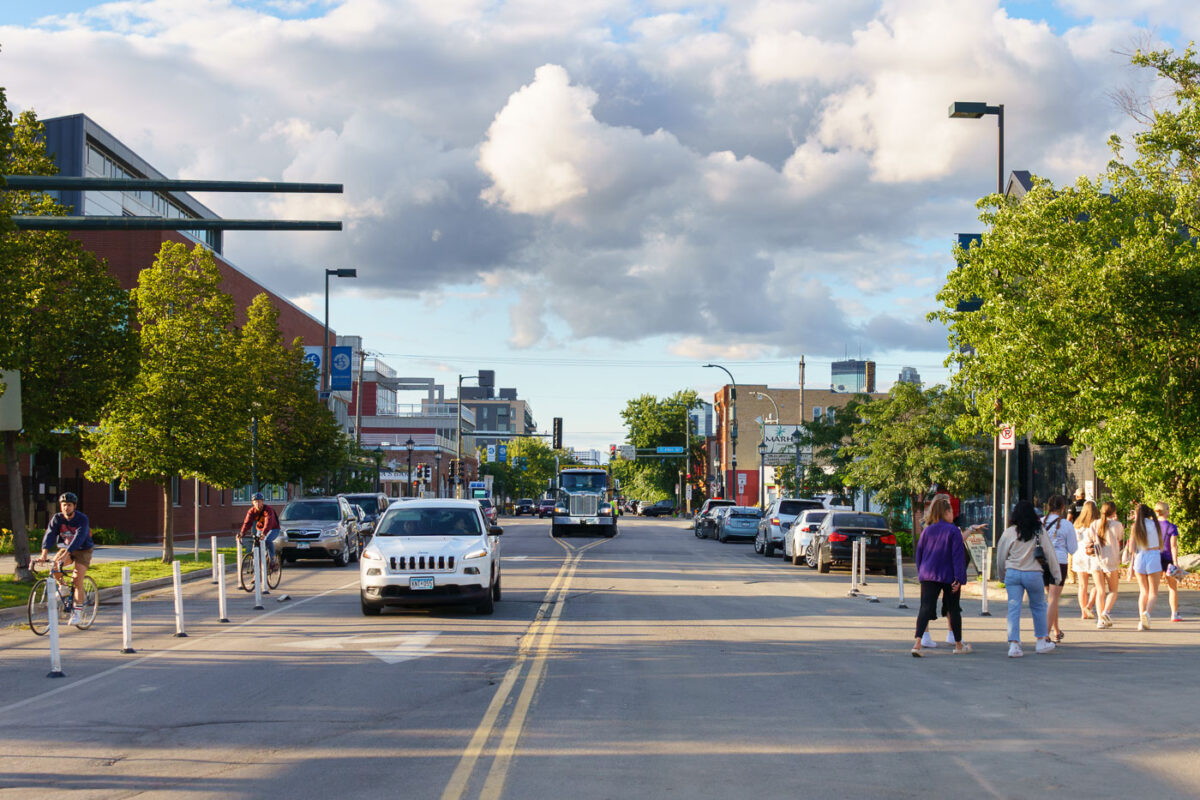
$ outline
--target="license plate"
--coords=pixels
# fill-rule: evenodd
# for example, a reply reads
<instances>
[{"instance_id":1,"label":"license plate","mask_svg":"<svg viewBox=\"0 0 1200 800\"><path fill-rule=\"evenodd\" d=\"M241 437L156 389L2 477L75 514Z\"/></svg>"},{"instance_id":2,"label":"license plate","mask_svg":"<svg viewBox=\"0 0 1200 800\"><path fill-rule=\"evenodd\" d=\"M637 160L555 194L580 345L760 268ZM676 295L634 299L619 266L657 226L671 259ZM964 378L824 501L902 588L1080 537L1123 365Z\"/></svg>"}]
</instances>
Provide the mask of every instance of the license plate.
<instances>
[{"instance_id":1,"label":"license plate","mask_svg":"<svg viewBox=\"0 0 1200 800\"><path fill-rule=\"evenodd\" d=\"M410 578L410 590L432 590L434 587L434 576L415 576Z\"/></svg>"},{"instance_id":2,"label":"license plate","mask_svg":"<svg viewBox=\"0 0 1200 800\"><path fill-rule=\"evenodd\" d=\"M296 543L296 548L302 550L310 548L310 544L306 542L300 542Z\"/></svg>"}]
</instances>

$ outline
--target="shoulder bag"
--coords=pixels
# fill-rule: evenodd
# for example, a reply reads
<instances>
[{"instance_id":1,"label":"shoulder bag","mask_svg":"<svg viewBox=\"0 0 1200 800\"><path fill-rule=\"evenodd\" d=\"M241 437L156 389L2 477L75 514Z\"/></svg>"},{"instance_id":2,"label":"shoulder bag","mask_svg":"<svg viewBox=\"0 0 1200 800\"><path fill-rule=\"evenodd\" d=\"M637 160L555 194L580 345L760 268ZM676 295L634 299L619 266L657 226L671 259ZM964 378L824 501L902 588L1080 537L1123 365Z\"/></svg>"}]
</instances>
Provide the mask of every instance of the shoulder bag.
<instances>
[{"instance_id":1,"label":"shoulder bag","mask_svg":"<svg viewBox=\"0 0 1200 800\"><path fill-rule=\"evenodd\" d=\"M1061 584L1062 576L1053 574L1050 567L1040 540L1041 530L1035 536L1034 559L1042 566L1043 580L1046 586ZM1055 529L1061 521L1060 517L1056 522Z\"/></svg>"}]
</instances>

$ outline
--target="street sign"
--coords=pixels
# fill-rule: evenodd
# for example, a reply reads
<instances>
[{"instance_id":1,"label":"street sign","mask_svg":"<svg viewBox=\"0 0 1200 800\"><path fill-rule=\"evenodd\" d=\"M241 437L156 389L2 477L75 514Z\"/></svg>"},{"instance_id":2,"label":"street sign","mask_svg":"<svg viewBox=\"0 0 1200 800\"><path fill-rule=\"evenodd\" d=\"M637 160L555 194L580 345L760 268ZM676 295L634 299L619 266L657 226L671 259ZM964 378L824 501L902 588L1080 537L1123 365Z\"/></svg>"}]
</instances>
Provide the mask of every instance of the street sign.
<instances>
[{"instance_id":1,"label":"street sign","mask_svg":"<svg viewBox=\"0 0 1200 800\"><path fill-rule=\"evenodd\" d=\"M686 498L689 502L692 500L693 486L689 483L686 488Z\"/></svg>"},{"instance_id":2,"label":"street sign","mask_svg":"<svg viewBox=\"0 0 1200 800\"><path fill-rule=\"evenodd\" d=\"M320 386L322 373L321 364L323 347L319 346L304 346L305 354L304 361L312 365L316 371L315 385Z\"/></svg>"},{"instance_id":3,"label":"street sign","mask_svg":"<svg viewBox=\"0 0 1200 800\"><path fill-rule=\"evenodd\" d=\"M5 370L0 373L0 382L5 385L3 393L0 397L0 430L20 431L23 427L21 395L21 373L16 370Z\"/></svg>"},{"instance_id":4,"label":"street sign","mask_svg":"<svg viewBox=\"0 0 1200 800\"><path fill-rule=\"evenodd\" d=\"M967 548L978 572L982 575L984 568L984 556L987 546L986 539L983 533L974 530L965 537Z\"/></svg>"},{"instance_id":5,"label":"street sign","mask_svg":"<svg viewBox=\"0 0 1200 800\"><path fill-rule=\"evenodd\" d=\"M503 463L507 463L507 443L500 443L498 446L498 453L497 457L499 461Z\"/></svg>"},{"instance_id":6,"label":"street sign","mask_svg":"<svg viewBox=\"0 0 1200 800\"><path fill-rule=\"evenodd\" d=\"M496 462L496 444L488 444L487 447L487 454L486 458L487 462Z\"/></svg>"},{"instance_id":7,"label":"street sign","mask_svg":"<svg viewBox=\"0 0 1200 800\"><path fill-rule=\"evenodd\" d=\"M658 454L676 454L683 455L686 449L682 446L660 446L655 449Z\"/></svg>"},{"instance_id":8,"label":"street sign","mask_svg":"<svg viewBox=\"0 0 1200 800\"><path fill-rule=\"evenodd\" d=\"M330 347L330 389L334 391L347 391L352 389L351 367L352 363L352 348L347 346Z\"/></svg>"},{"instance_id":9,"label":"street sign","mask_svg":"<svg viewBox=\"0 0 1200 800\"><path fill-rule=\"evenodd\" d=\"M1009 425L1003 425L1000 429L998 437L1000 450L1015 450L1015 432L1013 426Z\"/></svg>"},{"instance_id":10,"label":"street sign","mask_svg":"<svg viewBox=\"0 0 1200 800\"><path fill-rule=\"evenodd\" d=\"M636 460L636 447L629 445L618 445L617 450L619 457L626 460Z\"/></svg>"}]
</instances>

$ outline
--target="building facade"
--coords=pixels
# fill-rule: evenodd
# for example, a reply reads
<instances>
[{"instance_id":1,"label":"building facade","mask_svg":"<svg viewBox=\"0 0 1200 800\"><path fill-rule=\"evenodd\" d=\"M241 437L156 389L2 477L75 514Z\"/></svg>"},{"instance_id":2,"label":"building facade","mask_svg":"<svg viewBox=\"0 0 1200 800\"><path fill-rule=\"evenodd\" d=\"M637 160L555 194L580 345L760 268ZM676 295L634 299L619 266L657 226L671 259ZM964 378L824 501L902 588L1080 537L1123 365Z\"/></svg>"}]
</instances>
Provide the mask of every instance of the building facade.
<instances>
[{"instance_id":1,"label":"building facade","mask_svg":"<svg viewBox=\"0 0 1200 800\"><path fill-rule=\"evenodd\" d=\"M874 361L855 360L833 361L831 368L831 390L836 392L855 393L874 393L876 389L876 365Z\"/></svg>"}]
</instances>

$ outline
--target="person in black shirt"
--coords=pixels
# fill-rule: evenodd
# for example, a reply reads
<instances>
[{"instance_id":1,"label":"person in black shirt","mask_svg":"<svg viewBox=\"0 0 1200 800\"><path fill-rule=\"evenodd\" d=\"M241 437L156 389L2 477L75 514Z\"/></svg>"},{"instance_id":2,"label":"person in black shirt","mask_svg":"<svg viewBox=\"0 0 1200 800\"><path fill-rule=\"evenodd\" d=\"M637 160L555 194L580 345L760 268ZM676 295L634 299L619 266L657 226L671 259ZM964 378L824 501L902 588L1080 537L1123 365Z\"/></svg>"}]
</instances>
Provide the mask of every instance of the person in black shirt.
<instances>
[{"instance_id":1,"label":"person in black shirt","mask_svg":"<svg viewBox=\"0 0 1200 800\"><path fill-rule=\"evenodd\" d=\"M39 561L47 562L50 546L55 546L57 550L54 560L58 570L71 564L75 566L73 582L76 605L68 625L77 625L80 621L82 607L85 601L84 590L84 580L91 563L94 546L88 518L76 510L78 499L74 493L66 492L59 496L60 511L51 518L44 536Z\"/></svg>"}]
</instances>

